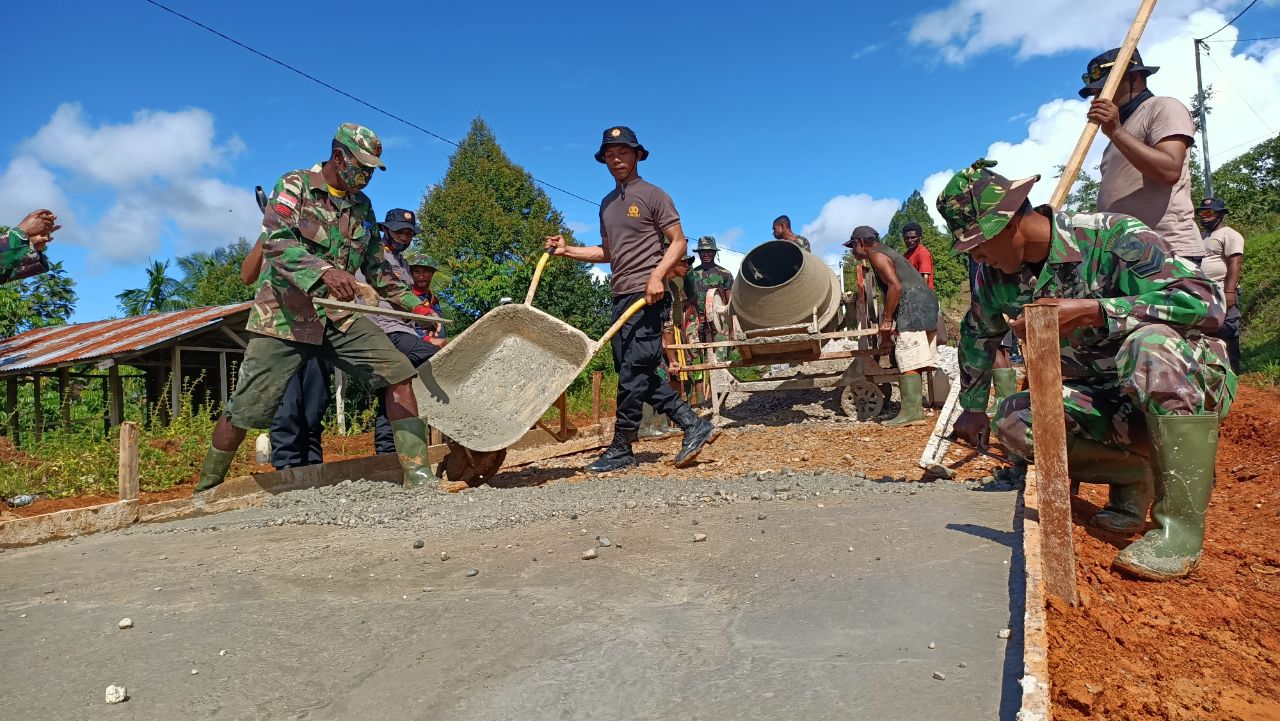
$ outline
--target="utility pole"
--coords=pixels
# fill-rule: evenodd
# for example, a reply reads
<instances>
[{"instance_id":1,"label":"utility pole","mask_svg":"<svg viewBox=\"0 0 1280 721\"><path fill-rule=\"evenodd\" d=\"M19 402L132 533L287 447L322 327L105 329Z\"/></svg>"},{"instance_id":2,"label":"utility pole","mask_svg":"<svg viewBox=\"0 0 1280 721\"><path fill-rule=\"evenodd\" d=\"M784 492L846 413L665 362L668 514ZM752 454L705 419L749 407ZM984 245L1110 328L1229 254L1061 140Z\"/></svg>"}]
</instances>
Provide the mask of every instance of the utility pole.
<instances>
[{"instance_id":1,"label":"utility pole","mask_svg":"<svg viewBox=\"0 0 1280 721\"><path fill-rule=\"evenodd\" d=\"M1204 177L1205 196L1209 198L1213 197L1211 170L1207 132L1207 126L1206 99L1203 88L1200 57L1201 48L1208 52L1207 46L1201 38L1193 40L1195 52L1195 60L1199 106L1198 119L1201 135L1202 158Z\"/></svg>"}]
</instances>

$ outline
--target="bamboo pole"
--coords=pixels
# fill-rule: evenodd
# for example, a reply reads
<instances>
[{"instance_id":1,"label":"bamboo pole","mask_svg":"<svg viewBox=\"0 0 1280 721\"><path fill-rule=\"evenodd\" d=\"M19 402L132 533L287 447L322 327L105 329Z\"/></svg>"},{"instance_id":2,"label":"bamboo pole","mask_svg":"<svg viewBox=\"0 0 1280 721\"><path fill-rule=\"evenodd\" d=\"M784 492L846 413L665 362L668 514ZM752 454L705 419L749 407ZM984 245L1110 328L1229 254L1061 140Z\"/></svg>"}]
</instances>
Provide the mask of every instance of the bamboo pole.
<instances>
[{"instance_id":1,"label":"bamboo pole","mask_svg":"<svg viewBox=\"0 0 1280 721\"><path fill-rule=\"evenodd\" d=\"M1111 71L1098 97L1102 99L1112 99L1121 81L1127 73L1129 63L1156 4L1156 0L1142 0L1135 18L1123 42ZM1050 204L1055 210L1061 208L1083 164L1085 158L1099 129L1097 124L1091 121L1086 125L1059 179L1058 184L1051 197Z\"/></svg>"}]
</instances>

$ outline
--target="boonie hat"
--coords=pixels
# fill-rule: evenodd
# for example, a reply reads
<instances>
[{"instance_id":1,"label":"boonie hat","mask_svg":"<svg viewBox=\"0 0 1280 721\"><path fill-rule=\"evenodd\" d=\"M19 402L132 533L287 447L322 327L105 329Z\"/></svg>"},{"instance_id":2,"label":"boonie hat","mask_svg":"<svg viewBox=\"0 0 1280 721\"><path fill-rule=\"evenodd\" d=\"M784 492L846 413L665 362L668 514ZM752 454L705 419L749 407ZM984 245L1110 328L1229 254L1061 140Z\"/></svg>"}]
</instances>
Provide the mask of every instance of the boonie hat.
<instances>
[{"instance_id":1,"label":"boonie hat","mask_svg":"<svg viewBox=\"0 0 1280 721\"><path fill-rule=\"evenodd\" d=\"M1080 89L1079 94L1082 98L1087 98L1096 92L1100 91L1106 82L1110 72L1114 65L1120 49L1115 48L1099 55L1089 61L1086 71L1081 75L1085 85ZM1129 63L1128 72L1142 72L1149 76L1159 70L1159 66L1145 66L1139 53L1135 47Z\"/></svg>"},{"instance_id":2,"label":"boonie hat","mask_svg":"<svg viewBox=\"0 0 1280 721\"><path fill-rule=\"evenodd\" d=\"M936 206L954 237L952 248L955 253L965 252L999 234L1022 205L1034 184L1040 179L1039 175L1019 180L1010 180L990 170L997 162L979 158L968 168L955 174L936 200Z\"/></svg>"},{"instance_id":3,"label":"boonie hat","mask_svg":"<svg viewBox=\"0 0 1280 721\"><path fill-rule=\"evenodd\" d=\"M382 144L374 132L368 128L354 123L344 123L338 127L334 140L345 148L364 166L374 168L387 169L380 158L382 150Z\"/></svg>"},{"instance_id":4,"label":"boonie hat","mask_svg":"<svg viewBox=\"0 0 1280 721\"><path fill-rule=\"evenodd\" d=\"M711 251L718 252L718 247L715 238L711 236L703 236L698 239L695 251Z\"/></svg>"},{"instance_id":5,"label":"boonie hat","mask_svg":"<svg viewBox=\"0 0 1280 721\"><path fill-rule=\"evenodd\" d=\"M600 147L594 157L599 163L604 163L604 149L609 145L624 145L637 150L637 160L645 160L649 155L648 151L640 144L634 131L624 126L614 126L604 131Z\"/></svg>"}]
</instances>

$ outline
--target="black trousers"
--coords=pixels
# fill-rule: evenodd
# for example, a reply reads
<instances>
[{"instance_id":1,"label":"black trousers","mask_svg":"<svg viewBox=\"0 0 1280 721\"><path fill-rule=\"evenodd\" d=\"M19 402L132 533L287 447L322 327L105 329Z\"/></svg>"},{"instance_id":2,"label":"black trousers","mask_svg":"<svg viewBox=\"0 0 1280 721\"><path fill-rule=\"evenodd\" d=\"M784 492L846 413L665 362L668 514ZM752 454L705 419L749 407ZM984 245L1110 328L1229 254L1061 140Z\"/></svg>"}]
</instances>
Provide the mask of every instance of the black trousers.
<instances>
[{"instance_id":1,"label":"black trousers","mask_svg":"<svg viewBox=\"0 0 1280 721\"><path fill-rule=\"evenodd\" d=\"M439 348L419 338L416 334L405 332L394 332L387 335L397 350L404 354L416 369L425 363L437 352ZM394 432L386 413L385 393L379 392L377 396L377 411L374 436L375 454L396 453L394 442Z\"/></svg>"},{"instance_id":2,"label":"black trousers","mask_svg":"<svg viewBox=\"0 0 1280 721\"><path fill-rule=\"evenodd\" d=\"M674 415L687 405L671 387L661 379L657 372L663 359L662 349L663 303L645 306L611 340L615 370L619 373L615 431L633 433L638 430L642 418L644 402L650 404L656 411L674 419ZM635 301L643 297L643 293L613 296L612 315L614 321Z\"/></svg>"},{"instance_id":3,"label":"black trousers","mask_svg":"<svg viewBox=\"0 0 1280 721\"><path fill-rule=\"evenodd\" d=\"M1219 330L1211 335L1223 340L1227 346L1229 361L1232 369L1236 374L1240 373L1241 354L1240 343L1240 313L1238 307L1234 305L1228 309L1225 321Z\"/></svg>"},{"instance_id":4,"label":"black trousers","mask_svg":"<svg viewBox=\"0 0 1280 721\"><path fill-rule=\"evenodd\" d=\"M272 449L271 464L278 469L323 463L322 438L323 419L330 401L329 377L333 371L330 364L321 358L313 357L303 362L286 386L285 393L271 424L269 434Z\"/></svg>"}]
</instances>

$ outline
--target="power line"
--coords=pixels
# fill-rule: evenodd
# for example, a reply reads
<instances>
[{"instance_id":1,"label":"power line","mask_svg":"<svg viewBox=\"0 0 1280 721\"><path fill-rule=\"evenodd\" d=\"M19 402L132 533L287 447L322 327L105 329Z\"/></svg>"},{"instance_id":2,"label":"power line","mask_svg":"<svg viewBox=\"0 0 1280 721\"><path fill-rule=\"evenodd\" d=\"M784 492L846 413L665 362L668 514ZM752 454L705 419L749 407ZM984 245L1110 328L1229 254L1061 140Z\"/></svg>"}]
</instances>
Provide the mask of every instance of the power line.
<instances>
[{"instance_id":1,"label":"power line","mask_svg":"<svg viewBox=\"0 0 1280 721\"><path fill-rule=\"evenodd\" d=\"M1275 132L1263 117L1249 102L1246 95L1237 88L1223 69L1216 63L1211 54L1206 53L1206 55L1218 70L1223 78L1227 81L1228 85L1235 91L1240 98L1268 130L1273 133Z\"/></svg>"},{"instance_id":2,"label":"power line","mask_svg":"<svg viewBox=\"0 0 1280 721\"><path fill-rule=\"evenodd\" d=\"M1269 36L1267 37L1241 38L1232 40L1228 39L1213 40L1211 41L1201 40L1201 42L1226 43L1239 43L1261 41L1280 39L1280 36Z\"/></svg>"},{"instance_id":3,"label":"power line","mask_svg":"<svg viewBox=\"0 0 1280 721\"><path fill-rule=\"evenodd\" d=\"M349 93L296 67L252 47L171 8L155 0L144 1L258 56L374 111L422 132L429 136L461 149L459 143L436 133L400 116L383 109L363 99ZM534 182L595 206L599 206L597 202L530 175Z\"/></svg>"},{"instance_id":4,"label":"power line","mask_svg":"<svg viewBox=\"0 0 1280 721\"><path fill-rule=\"evenodd\" d=\"M1223 26L1209 35L1199 39L1202 41L1207 40L1233 24L1244 14L1256 4L1258 0L1252 0L1249 4L1234 17Z\"/></svg>"}]
</instances>

